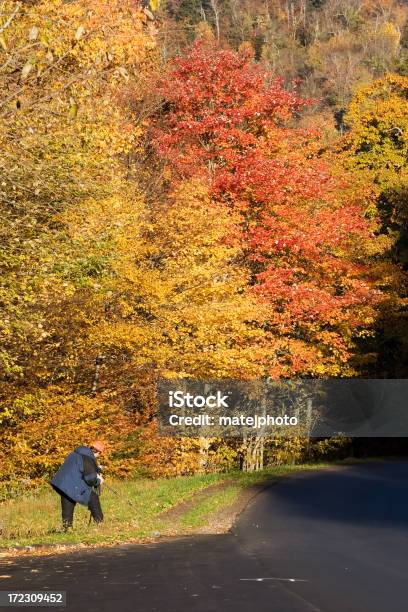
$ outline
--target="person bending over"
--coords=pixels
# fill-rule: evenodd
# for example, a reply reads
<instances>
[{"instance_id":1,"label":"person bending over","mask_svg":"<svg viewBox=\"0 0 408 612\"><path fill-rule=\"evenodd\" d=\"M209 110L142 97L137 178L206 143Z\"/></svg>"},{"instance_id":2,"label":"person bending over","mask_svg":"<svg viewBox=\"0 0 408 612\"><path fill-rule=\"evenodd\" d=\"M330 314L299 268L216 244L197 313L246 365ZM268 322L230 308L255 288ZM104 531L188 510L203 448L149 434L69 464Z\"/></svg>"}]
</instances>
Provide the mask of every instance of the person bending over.
<instances>
[{"instance_id":1,"label":"person bending over","mask_svg":"<svg viewBox=\"0 0 408 612\"><path fill-rule=\"evenodd\" d=\"M97 463L97 459L105 451L105 445L100 441L94 441L88 446L81 446L77 448L67 456L64 462L51 480L51 485L61 498L62 523L65 530L72 527L74 511L76 503L86 506L90 511L92 517L97 524L103 521L103 515L99 495L95 492L94 487L98 487L103 481L101 474L101 469Z\"/></svg>"}]
</instances>

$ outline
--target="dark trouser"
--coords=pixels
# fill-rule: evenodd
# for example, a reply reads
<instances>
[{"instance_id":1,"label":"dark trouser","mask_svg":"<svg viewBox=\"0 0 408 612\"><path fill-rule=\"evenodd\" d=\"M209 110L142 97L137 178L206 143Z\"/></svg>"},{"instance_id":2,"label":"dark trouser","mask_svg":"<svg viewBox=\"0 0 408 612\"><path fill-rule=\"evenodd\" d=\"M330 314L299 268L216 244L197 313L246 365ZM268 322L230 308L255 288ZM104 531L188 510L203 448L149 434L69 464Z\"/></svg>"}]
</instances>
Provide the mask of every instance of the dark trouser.
<instances>
[{"instance_id":1,"label":"dark trouser","mask_svg":"<svg viewBox=\"0 0 408 612\"><path fill-rule=\"evenodd\" d=\"M74 510L76 502L61 492L59 492L61 499L62 519L63 527L65 528L72 527ZM103 521L103 513L101 507L99 496L92 490L88 505L92 517L97 524Z\"/></svg>"}]
</instances>

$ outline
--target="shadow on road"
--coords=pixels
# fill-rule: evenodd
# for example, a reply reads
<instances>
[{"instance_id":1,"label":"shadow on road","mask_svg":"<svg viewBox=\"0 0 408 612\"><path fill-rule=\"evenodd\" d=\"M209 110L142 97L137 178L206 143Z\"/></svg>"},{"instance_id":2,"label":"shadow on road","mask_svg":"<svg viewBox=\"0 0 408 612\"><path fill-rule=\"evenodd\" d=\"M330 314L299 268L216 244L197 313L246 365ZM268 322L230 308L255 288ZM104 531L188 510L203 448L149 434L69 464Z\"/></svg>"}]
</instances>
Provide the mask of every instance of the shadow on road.
<instances>
[{"instance_id":1,"label":"shadow on road","mask_svg":"<svg viewBox=\"0 0 408 612\"><path fill-rule=\"evenodd\" d=\"M273 502L270 506L273 512L279 504L279 512L287 516L294 515L305 518L312 518L317 521L324 520L368 526L378 526L394 528L408 527L408 462L387 462L363 464L331 469L324 471L296 474L265 491L265 501L267 496L273 497Z\"/></svg>"}]
</instances>

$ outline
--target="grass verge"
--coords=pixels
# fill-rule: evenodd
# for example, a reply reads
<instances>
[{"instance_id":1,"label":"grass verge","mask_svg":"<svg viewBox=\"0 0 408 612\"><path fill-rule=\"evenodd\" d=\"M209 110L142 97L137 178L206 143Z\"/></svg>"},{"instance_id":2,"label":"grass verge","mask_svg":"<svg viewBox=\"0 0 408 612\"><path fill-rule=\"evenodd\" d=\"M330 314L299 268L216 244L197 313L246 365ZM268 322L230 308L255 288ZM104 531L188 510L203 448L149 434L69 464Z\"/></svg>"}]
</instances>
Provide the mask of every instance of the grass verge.
<instances>
[{"instance_id":1,"label":"grass verge","mask_svg":"<svg viewBox=\"0 0 408 612\"><path fill-rule=\"evenodd\" d=\"M133 541L138 542L148 541L156 536L163 526L163 519L161 514L187 500L192 500L187 510L178 517L172 530L173 535L185 533L186 529L205 525L210 520L212 515L234 503L242 491L252 485L295 471L323 467L328 464L313 465L281 466L254 473L235 472L223 474L211 474L152 480L144 479L121 481L108 481L113 490L105 489L102 493L101 501L106 520L101 525L89 524L89 512L77 503L75 511L73 530L67 533L63 532L60 526L60 498L50 487L45 487L29 495L5 501L0 504L0 547L24 546L39 544L108 544ZM208 496L196 494L217 483L225 483L225 487L214 487L214 492L208 491Z\"/></svg>"}]
</instances>

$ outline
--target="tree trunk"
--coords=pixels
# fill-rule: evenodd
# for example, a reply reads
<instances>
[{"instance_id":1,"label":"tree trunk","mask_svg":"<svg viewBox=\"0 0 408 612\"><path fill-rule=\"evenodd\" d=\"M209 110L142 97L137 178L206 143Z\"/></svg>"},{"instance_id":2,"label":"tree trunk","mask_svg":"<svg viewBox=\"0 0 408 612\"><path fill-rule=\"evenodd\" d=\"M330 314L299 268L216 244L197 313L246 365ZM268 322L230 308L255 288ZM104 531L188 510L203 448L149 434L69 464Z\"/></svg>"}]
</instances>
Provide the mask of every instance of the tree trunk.
<instances>
[{"instance_id":1,"label":"tree trunk","mask_svg":"<svg viewBox=\"0 0 408 612\"><path fill-rule=\"evenodd\" d=\"M246 472L250 472L262 470L264 466L264 449L265 437L262 433L258 435L249 437L244 436L243 455L242 471Z\"/></svg>"},{"instance_id":2,"label":"tree trunk","mask_svg":"<svg viewBox=\"0 0 408 612\"><path fill-rule=\"evenodd\" d=\"M199 472L202 473L206 472L207 467L208 463L208 453L210 445L209 439L205 437L199 437Z\"/></svg>"}]
</instances>

